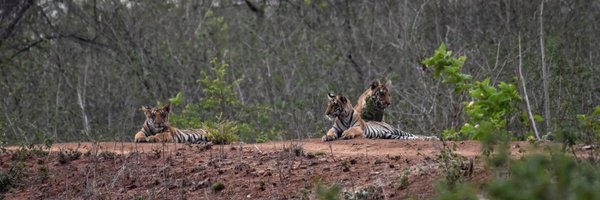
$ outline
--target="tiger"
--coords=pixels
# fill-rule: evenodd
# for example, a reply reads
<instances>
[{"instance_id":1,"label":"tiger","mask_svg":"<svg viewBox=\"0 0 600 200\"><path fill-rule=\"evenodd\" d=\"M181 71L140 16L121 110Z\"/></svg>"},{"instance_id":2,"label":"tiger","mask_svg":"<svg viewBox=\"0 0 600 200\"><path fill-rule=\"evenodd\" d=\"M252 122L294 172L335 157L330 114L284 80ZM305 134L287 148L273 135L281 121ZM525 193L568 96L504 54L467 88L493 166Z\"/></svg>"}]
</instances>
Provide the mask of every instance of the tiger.
<instances>
[{"instance_id":1,"label":"tiger","mask_svg":"<svg viewBox=\"0 0 600 200\"><path fill-rule=\"evenodd\" d=\"M395 139L400 140L438 140L438 138L434 136L425 136L415 135L393 127L385 122L370 121L366 122L362 119L360 115L353 107L350 101L344 96L340 95L336 95L329 93L327 106L325 116L334 122L332 128L328 130L326 134L322 137L322 141L331 141L339 138L346 139L350 139L363 136L367 138Z\"/></svg>"},{"instance_id":2,"label":"tiger","mask_svg":"<svg viewBox=\"0 0 600 200\"><path fill-rule=\"evenodd\" d=\"M143 105L142 110L146 117L146 119L141 130L135 134L134 139L135 143L150 142L152 143L157 142L189 143L194 143L213 144L207 137L208 133L205 129L187 129L183 130L173 127L169 123L168 118L171 110L170 103L161 108L155 107L150 108Z\"/></svg>"},{"instance_id":3,"label":"tiger","mask_svg":"<svg viewBox=\"0 0 600 200\"><path fill-rule=\"evenodd\" d=\"M388 80L384 85L378 80L376 80L360 95L354 108L360 115L364 121L376 121L383 122L384 110L391 104L389 92L389 88L391 85L391 80Z\"/></svg>"}]
</instances>

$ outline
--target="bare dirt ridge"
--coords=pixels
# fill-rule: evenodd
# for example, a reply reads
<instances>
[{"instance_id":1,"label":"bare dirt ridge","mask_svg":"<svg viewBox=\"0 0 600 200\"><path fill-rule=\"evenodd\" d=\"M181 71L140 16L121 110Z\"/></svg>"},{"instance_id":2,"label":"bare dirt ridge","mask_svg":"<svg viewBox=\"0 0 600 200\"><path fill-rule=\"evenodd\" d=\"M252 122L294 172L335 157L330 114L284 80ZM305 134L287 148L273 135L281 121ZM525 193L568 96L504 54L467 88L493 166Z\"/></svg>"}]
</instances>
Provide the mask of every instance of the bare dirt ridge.
<instances>
[{"instance_id":1,"label":"bare dirt ridge","mask_svg":"<svg viewBox=\"0 0 600 200\"><path fill-rule=\"evenodd\" d=\"M336 141L329 143L314 139L284 141L256 144L215 145L210 147L203 145L175 144L143 144L116 142L53 144L47 156L32 156L22 160L24 169L21 180L3 197L10 199L155 199L297 199L303 196L314 198L313 190L316 179L320 179L326 184L338 183L343 189L350 192L373 186L381 189L380 196L389 199L401 199L409 197L429 198L434 195L433 185L440 176L439 159L442 143L438 141L408 141L357 139ZM450 142L457 147L456 152L468 159L478 160L481 145L475 141ZM1 165L3 172L15 165L15 153L19 147L9 147L7 152L1 154ZM476 161L471 179L483 181L487 176L482 164ZM515 142L511 147L513 155L518 156L521 148L528 145L524 142ZM408 171L408 184L401 188L401 176ZM225 188L217 192L213 186L221 182ZM82 152L78 157L75 152Z\"/></svg>"}]
</instances>

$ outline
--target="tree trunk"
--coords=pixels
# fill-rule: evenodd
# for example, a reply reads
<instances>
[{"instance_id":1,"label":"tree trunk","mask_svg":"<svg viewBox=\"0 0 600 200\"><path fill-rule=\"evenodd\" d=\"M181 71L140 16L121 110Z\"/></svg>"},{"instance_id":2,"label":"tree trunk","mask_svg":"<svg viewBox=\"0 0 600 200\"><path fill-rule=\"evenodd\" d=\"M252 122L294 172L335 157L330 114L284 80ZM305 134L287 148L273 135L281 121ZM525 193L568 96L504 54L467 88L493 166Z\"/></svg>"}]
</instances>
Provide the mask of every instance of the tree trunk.
<instances>
[{"instance_id":1,"label":"tree trunk","mask_svg":"<svg viewBox=\"0 0 600 200\"><path fill-rule=\"evenodd\" d=\"M551 124L550 125L551 118L550 109L549 86L549 73L547 67L545 63L545 55L544 38L543 19L544 1L541 2L540 11L540 39L542 71L543 86L544 104L544 119L546 127L545 128L546 132L549 132Z\"/></svg>"}]
</instances>

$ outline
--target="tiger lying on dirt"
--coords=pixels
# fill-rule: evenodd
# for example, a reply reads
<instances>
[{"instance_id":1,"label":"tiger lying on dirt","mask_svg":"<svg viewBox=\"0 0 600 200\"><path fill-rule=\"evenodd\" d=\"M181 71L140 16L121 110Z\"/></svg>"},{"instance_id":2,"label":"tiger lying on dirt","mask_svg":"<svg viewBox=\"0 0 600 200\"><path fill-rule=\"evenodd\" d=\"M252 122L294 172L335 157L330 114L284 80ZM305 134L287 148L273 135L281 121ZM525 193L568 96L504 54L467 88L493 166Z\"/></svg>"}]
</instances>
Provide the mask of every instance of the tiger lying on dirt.
<instances>
[{"instance_id":1,"label":"tiger lying on dirt","mask_svg":"<svg viewBox=\"0 0 600 200\"><path fill-rule=\"evenodd\" d=\"M170 126L168 119L170 112L170 105L167 104L161 108L154 107L150 108L143 106L142 109L145 114L146 119L141 130L134 135L135 142L163 142L186 143L210 143L209 139L205 136L209 133L203 129L189 129L181 130Z\"/></svg>"},{"instance_id":2,"label":"tiger lying on dirt","mask_svg":"<svg viewBox=\"0 0 600 200\"><path fill-rule=\"evenodd\" d=\"M327 141L336 140L337 138L350 139L363 136L368 138L396 139L401 140L438 140L438 138L434 136L422 136L411 134L395 128L388 124L383 122L372 121L366 122L361 118L359 113L354 110L350 101L345 96L329 94L328 97L328 103L325 115L334 122L333 126L322 138L323 141Z\"/></svg>"}]
</instances>

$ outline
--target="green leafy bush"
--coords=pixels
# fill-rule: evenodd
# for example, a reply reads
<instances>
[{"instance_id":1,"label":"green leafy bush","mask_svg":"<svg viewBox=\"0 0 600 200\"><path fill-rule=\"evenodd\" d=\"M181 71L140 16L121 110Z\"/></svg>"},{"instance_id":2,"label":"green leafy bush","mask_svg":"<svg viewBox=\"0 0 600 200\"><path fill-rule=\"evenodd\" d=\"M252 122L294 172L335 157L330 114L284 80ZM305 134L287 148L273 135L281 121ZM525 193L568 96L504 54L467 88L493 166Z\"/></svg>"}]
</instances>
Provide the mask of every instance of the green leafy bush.
<instances>
[{"instance_id":1,"label":"green leafy bush","mask_svg":"<svg viewBox=\"0 0 600 200\"><path fill-rule=\"evenodd\" d=\"M463 125L460 130L450 129L443 131L444 138L459 139L479 139L483 141L493 141L492 137L500 137L504 138L507 136L505 128L510 117L518 114L517 104L521 98L513 84L501 82L496 86L491 86L489 78L479 81L472 82L471 76L460 72L466 60L465 56L456 58L452 55L452 51L446 51L446 45L442 44L432 57L426 59L421 63L434 68L434 78L438 79L442 77L443 83L454 86L454 92L461 92L466 91L469 96L472 100L469 102L464 102L465 110L469 118L468 122Z\"/></svg>"},{"instance_id":2,"label":"green leafy bush","mask_svg":"<svg viewBox=\"0 0 600 200\"><path fill-rule=\"evenodd\" d=\"M464 103L466 107L465 110L469 117L472 124L465 124L461 129L461 133L471 136L471 139L482 139L486 133L491 133L502 130L507 124L508 118L517 111L516 102L522 100L514 85L501 82L497 87L493 86L490 86L490 78L480 82L476 81L469 90L469 95L474 101ZM480 128L476 126L480 124Z\"/></svg>"},{"instance_id":3,"label":"green leafy bush","mask_svg":"<svg viewBox=\"0 0 600 200\"><path fill-rule=\"evenodd\" d=\"M373 185L373 184L361 189L353 192L345 191L343 193L344 199L347 200L379 200L386 199L383 191L383 187L378 185Z\"/></svg>"},{"instance_id":4,"label":"green leafy bush","mask_svg":"<svg viewBox=\"0 0 600 200\"><path fill-rule=\"evenodd\" d=\"M467 181L453 186L442 183L437 185L437 195L436 199L450 200L455 199L480 199L480 197L487 199L589 199L600 199L600 179L600 168L596 162L587 162L583 160L577 160L572 156L565 153L554 148L546 148L547 153L529 155L517 160L509 160L507 151L501 151L500 155L492 157L496 163L492 164L490 170L497 172L505 170L499 167L508 166L506 173L495 173L486 184L477 187Z\"/></svg>"},{"instance_id":5,"label":"green leafy bush","mask_svg":"<svg viewBox=\"0 0 600 200\"><path fill-rule=\"evenodd\" d=\"M466 112L469 117L468 122L457 131L453 128L445 130L443 136L451 138L460 139L464 138L477 139L482 141L483 152L486 156L489 170L495 172L487 183L477 187L472 184L459 173L462 166L462 160L453 153L454 149L445 147L441 154L444 178L438 183L436 188L438 193L436 199L586 199L600 199L600 173L597 158L590 156L585 160L579 160L575 157L565 153L565 146L573 146L578 138L587 143L596 143L600 138L600 107L596 107L594 112L590 116L582 115L577 116L582 134L578 135L573 131L567 128L556 131L556 138L563 143L562 151L554 148L545 148L543 154L528 155L518 160L512 160L509 152L510 148L507 143L512 137L512 133L505 128L511 118L518 118L518 109L516 104L520 102L521 98L514 85L502 82L495 86L490 85L490 79L471 82L470 76L459 73L466 57L454 58L451 52L442 44L433 57L426 59L422 63L435 68L435 78L444 77L443 83L455 85L455 92L461 92L465 91L472 100L464 103ZM494 154L490 154L491 147L496 144L501 148ZM534 120L539 122L543 120L540 115L535 115Z\"/></svg>"},{"instance_id":6,"label":"green leafy bush","mask_svg":"<svg viewBox=\"0 0 600 200\"><path fill-rule=\"evenodd\" d=\"M331 186L327 186L323 184L322 184L320 179L317 179L315 183L315 194L317 199L322 200L337 200L341 199L342 191L341 187L340 186L336 184L332 184Z\"/></svg>"},{"instance_id":7,"label":"green leafy bush","mask_svg":"<svg viewBox=\"0 0 600 200\"><path fill-rule=\"evenodd\" d=\"M440 153L439 157L441 161L441 165L439 167L442 172L442 176L443 178L440 183L452 188L468 180L467 178L471 175L473 169L472 162L470 163L465 162L467 158L456 153L456 145L448 146L445 143Z\"/></svg>"},{"instance_id":8,"label":"green leafy bush","mask_svg":"<svg viewBox=\"0 0 600 200\"><path fill-rule=\"evenodd\" d=\"M408 179L410 175L410 171L408 169L404 169L406 170L403 170L402 174L399 179L398 184L398 189L406 189L409 184Z\"/></svg>"},{"instance_id":9,"label":"green leafy bush","mask_svg":"<svg viewBox=\"0 0 600 200\"><path fill-rule=\"evenodd\" d=\"M1 170L0 171L0 194L7 192L20 180L23 175L24 170L25 166L23 162L13 162L7 171ZM1 195L0 198L2 197Z\"/></svg>"},{"instance_id":10,"label":"green leafy bush","mask_svg":"<svg viewBox=\"0 0 600 200\"><path fill-rule=\"evenodd\" d=\"M30 159L34 157L35 156L39 157L43 157L48 155L48 151L46 151L39 146L31 145L27 145L29 146L22 146L12 153L11 158L14 161L25 161Z\"/></svg>"},{"instance_id":11,"label":"green leafy bush","mask_svg":"<svg viewBox=\"0 0 600 200\"><path fill-rule=\"evenodd\" d=\"M581 114L582 115L577 115L577 119L579 123L579 127L581 131L581 135L580 139L586 144L597 143L600 141L600 106L596 106L590 116L585 115Z\"/></svg>"},{"instance_id":12,"label":"green leafy bush","mask_svg":"<svg viewBox=\"0 0 600 200\"><path fill-rule=\"evenodd\" d=\"M219 192L223 190L224 188L225 190L225 185L223 183L219 182L215 183L211 186L211 188L213 191L214 192Z\"/></svg>"},{"instance_id":13,"label":"green leafy bush","mask_svg":"<svg viewBox=\"0 0 600 200\"><path fill-rule=\"evenodd\" d=\"M210 70L213 76L206 72L201 72L201 77L197 82L203 86L203 91L204 97L197 103L189 103L180 114L173 114L171 117L171 122L176 126L185 128L190 127L197 128L201 126L204 121L212 120L217 116L221 116L227 120L231 119L235 116L233 112L242 108L242 104L237 98L233 89L235 85L239 83L242 79L237 79L230 83L226 81L227 79L227 70L230 66L225 63L218 65L216 59L210 60ZM177 105L183 102L183 95L180 91L175 97L169 99L170 103Z\"/></svg>"},{"instance_id":14,"label":"green leafy bush","mask_svg":"<svg viewBox=\"0 0 600 200\"><path fill-rule=\"evenodd\" d=\"M241 129L244 128L244 125L240 125L235 121L224 120L220 120L217 122L208 121L203 124L203 128L209 132L208 136L209 140L216 144L229 144L238 140L238 135Z\"/></svg>"},{"instance_id":15,"label":"green leafy bush","mask_svg":"<svg viewBox=\"0 0 600 200\"><path fill-rule=\"evenodd\" d=\"M244 105L236 95L234 89L243 79L236 79L232 81L228 81L229 64L224 63L218 64L217 59L210 60L210 71L201 73L201 77L198 81L203 88L204 97L197 102L187 104L183 110L179 113L175 113L171 115L171 122L174 126L184 128L197 128L202 127L207 129L211 133L210 137L218 141L217 143L230 143L234 141L240 140L255 142L267 142L277 137L278 129L274 126L270 117L271 110L265 106L248 104ZM184 95L180 92L174 97L169 99L170 104L179 105L184 101Z\"/></svg>"},{"instance_id":16,"label":"green leafy bush","mask_svg":"<svg viewBox=\"0 0 600 200\"><path fill-rule=\"evenodd\" d=\"M497 178L491 181L489 185L486 189L490 197L497 199L600 199L600 172L598 167L584 162L577 162L570 156L560 153L556 153L551 156L543 155L531 155L524 159L516 161L511 165L510 172L511 176L507 179Z\"/></svg>"},{"instance_id":17,"label":"green leafy bush","mask_svg":"<svg viewBox=\"0 0 600 200\"><path fill-rule=\"evenodd\" d=\"M470 75L460 73L466 59L466 57L462 56L458 58L452 57L452 51L447 51L445 44L442 43L433 56L422 61L422 63L430 67L434 67L434 78L438 80L440 76L444 75L443 83L456 85L455 92L460 92L468 89L472 86L468 83L471 79Z\"/></svg>"}]
</instances>

